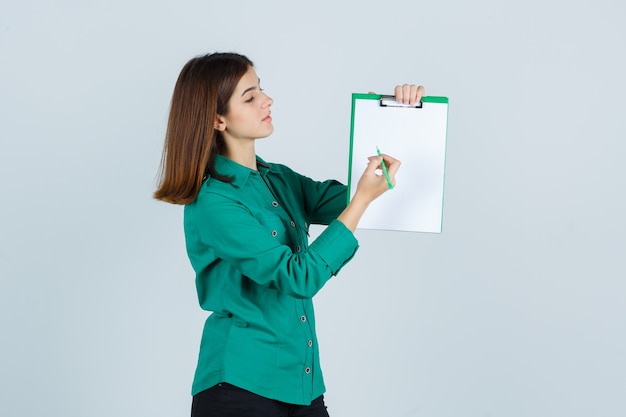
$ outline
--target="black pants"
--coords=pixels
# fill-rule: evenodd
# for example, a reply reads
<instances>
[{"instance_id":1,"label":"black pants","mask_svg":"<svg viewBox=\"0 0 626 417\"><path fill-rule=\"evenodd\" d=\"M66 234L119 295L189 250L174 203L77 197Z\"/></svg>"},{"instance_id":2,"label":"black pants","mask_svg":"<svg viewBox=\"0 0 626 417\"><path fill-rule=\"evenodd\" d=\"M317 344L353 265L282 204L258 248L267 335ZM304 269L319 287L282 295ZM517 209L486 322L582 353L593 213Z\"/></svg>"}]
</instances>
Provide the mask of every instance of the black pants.
<instances>
[{"instance_id":1,"label":"black pants","mask_svg":"<svg viewBox=\"0 0 626 417\"><path fill-rule=\"evenodd\" d=\"M193 396L191 417L329 417L322 395L317 398L308 406L290 404L266 398L226 383L221 383Z\"/></svg>"}]
</instances>

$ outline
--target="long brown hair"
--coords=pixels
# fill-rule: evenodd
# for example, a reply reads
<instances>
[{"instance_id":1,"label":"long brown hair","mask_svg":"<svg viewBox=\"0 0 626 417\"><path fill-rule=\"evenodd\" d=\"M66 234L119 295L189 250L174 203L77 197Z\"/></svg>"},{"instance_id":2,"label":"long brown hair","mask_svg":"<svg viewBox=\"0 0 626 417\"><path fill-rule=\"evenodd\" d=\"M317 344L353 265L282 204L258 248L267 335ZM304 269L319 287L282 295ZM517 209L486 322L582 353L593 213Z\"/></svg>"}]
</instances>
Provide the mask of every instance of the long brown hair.
<instances>
[{"instance_id":1,"label":"long brown hair","mask_svg":"<svg viewBox=\"0 0 626 417\"><path fill-rule=\"evenodd\" d=\"M224 143L220 133L213 128L217 115L228 115L228 103L240 79L253 64L247 57L234 53L215 53L193 58L182 69L175 86L172 98L163 152L160 165L158 189L153 193L156 199L175 204L187 204L195 200L204 179L207 175L225 181L232 181L231 177L225 177L216 172L214 166L215 155L224 152Z\"/></svg>"}]
</instances>

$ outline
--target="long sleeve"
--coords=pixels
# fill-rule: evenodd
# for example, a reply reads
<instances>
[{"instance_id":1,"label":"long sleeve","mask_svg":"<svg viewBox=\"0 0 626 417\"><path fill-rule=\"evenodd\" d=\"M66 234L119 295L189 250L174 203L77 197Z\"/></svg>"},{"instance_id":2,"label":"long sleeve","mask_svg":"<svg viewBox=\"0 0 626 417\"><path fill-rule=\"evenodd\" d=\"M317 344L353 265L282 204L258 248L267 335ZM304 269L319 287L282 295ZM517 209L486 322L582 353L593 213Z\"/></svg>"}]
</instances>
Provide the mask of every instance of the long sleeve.
<instances>
[{"instance_id":1,"label":"long sleeve","mask_svg":"<svg viewBox=\"0 0 626 417\"><path fill-rule=\"evenodd\" d=\"M189 252L193 254L192 263L198 272L219 259L238 271L242 275L263 286L268 286L286 294L300 298L311 298L317 293L331 276L337 274L341 267L353 257L358 245L353 235L342 223L335 221L305 250L304 236L298 236L298 230L290 226L286 227L281 224L279 217L272 219L271 211L281 211L281 206L273 207L269 201L266 208L270 213L255 216L252 208L219 194L209 193L201 197L194 208L188 210L186 220ZM293 241L302 250L294 252L292 245L283 243L285 238ZM290 219L288 224L295 223L298 219Z\"/></svg>"}]
</instances>

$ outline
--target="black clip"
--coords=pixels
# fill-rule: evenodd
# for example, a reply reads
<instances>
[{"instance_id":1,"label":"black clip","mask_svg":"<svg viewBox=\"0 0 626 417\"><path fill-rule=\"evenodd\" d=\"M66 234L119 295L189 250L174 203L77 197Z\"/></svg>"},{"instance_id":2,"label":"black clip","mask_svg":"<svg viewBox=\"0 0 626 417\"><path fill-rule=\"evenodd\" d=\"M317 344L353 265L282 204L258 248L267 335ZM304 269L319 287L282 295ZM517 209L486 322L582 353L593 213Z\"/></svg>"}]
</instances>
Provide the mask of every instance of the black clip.
<instances>
[{"instance_id":1,"label":"black clip","mask_svg":"<svg viewBox=\"0 0 626 417\"><path fill-rule=\"evenodd\" d=\"M412 105L408 104L398 103L393 95L381 95L380 102L380 107L393 107L416 108L422 108L423 103L420 101Z\"/></svg>"}]
</instances>

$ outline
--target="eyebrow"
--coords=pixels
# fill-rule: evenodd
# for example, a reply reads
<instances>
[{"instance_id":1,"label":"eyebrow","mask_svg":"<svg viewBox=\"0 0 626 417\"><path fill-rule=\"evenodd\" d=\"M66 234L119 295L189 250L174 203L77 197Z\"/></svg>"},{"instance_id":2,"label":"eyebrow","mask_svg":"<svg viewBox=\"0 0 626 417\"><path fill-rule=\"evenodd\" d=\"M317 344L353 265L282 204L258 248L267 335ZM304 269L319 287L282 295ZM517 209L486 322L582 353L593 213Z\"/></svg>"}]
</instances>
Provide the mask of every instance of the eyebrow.
<instances>
[{"instance_id":1,"label":"eyebrow","mask_svg":"<svg viewBox=\"0 0 626 417\"><path fill-rule=\"evenodd\" d=\"M257 89L257 86L252 86L254 87L250 87L243 91L242 95L241 96L245 95L247 92ZM260 77L258 80L259 86L260 84Z\"/></svg>"}]
</instances>

